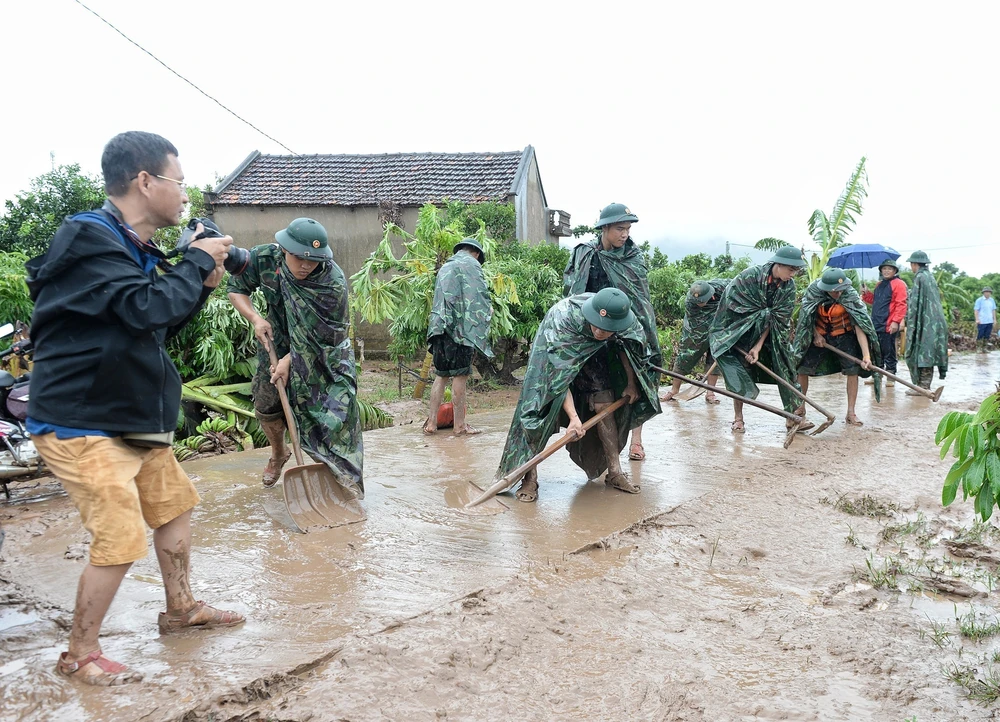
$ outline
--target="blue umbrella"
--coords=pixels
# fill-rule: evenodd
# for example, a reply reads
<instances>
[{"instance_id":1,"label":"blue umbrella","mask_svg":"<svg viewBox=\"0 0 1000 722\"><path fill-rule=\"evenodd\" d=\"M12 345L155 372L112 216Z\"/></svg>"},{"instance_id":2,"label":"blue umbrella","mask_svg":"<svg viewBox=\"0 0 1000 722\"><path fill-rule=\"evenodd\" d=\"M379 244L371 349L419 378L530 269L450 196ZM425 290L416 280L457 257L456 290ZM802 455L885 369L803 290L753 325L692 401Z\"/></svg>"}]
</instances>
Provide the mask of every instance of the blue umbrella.
<instances>
[{"instance_id":1,"label":"blue umbrella","mask_svg":"<svg viewBox=\"0 0 1000 722\"><path fill-rule=\"evenodd\" d=\"M896 261L902 254L889 247L874 243L848 245L838 248L831 254L827 262L828 267L843 268L875 268L888 258Z\"/></svg>"}]
</instances>

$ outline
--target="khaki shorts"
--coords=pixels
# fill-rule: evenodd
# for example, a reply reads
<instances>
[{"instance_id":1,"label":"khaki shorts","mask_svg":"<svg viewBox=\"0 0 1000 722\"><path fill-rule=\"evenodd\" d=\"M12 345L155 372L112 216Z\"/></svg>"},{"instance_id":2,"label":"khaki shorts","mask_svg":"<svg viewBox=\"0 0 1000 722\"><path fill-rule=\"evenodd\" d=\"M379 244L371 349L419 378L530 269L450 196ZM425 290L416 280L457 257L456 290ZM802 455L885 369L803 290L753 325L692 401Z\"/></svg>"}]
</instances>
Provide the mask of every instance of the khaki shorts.
<instances>
[{"instance_id":1,"label":"khaki shorts","mask_svg":"<svg viewBox=\"0 0 1000 722\"><path fill-rule=\"evenodd\" d=\"M148 552L145 523L155 530L196 506L200 498L194 486L175 458L172 449L140 449L127 445L119 438L91 436L60 440L53 432L31 438L46 465L60 481L80 513L85 527L91 534L90 563L98 567L131 563L145 557Z\"/></svg>"}]
</instances>

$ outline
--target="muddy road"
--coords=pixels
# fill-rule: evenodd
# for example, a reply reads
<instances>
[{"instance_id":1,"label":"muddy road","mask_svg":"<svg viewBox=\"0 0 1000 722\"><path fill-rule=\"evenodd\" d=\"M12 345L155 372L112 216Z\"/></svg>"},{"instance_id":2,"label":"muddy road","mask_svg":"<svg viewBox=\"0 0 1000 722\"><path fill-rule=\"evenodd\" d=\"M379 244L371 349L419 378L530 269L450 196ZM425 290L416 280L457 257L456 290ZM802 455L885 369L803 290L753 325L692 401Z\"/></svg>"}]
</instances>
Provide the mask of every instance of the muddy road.
<instances>
[{"instance_id":1,"label":"muddy road","mask_svg":"<svg viewBox=\"0 0 1000 722\"><path fill-rule=\"evenodd\" d=\"M800 437L784 451L782 419L747 408L745 436L730 435L731 405L671 404L645 430L647 462L630 464L644 491L633 497L585 480L563 451L542 464L539 503L525 506L504 495L509 512L469 516L452 507L469 480L489 484L502 447L511 411L477 415L474 423L488 432L476 438L424 437L417 424L366 433L366 523L304 536L289 530L279 489L263 490L258 475L266 450L205 459L187 465L204 499L196 514L192 580L198 597L248 614L244 628L160 637L155 626L163 592L153 557L134 565L107 618L102 644L109 655L147 674L142 685L108 690L87 689L56 677L53 662L64 646L77 577L86 556L86 534L65 497L0 507L6 537L0 569L0 720L369 720L388 719L923 720L994 719L990 699L990 670L997 659L995 692L1000 696L1000 641L994 588L1000 587L1000 531L975 523L970 502L942 509L939 490L950 462L938 459L932 435L943 412L977 405L1000 375L1000 357L955 356L941 404L906 396L898 385L878 407L864 388L857 407L864 428L846 427L842 378L817 379L810 390L840 418L821 437ZM761 399L777 400L775 388L766 387Z\"/></svg>"}]
</instances>

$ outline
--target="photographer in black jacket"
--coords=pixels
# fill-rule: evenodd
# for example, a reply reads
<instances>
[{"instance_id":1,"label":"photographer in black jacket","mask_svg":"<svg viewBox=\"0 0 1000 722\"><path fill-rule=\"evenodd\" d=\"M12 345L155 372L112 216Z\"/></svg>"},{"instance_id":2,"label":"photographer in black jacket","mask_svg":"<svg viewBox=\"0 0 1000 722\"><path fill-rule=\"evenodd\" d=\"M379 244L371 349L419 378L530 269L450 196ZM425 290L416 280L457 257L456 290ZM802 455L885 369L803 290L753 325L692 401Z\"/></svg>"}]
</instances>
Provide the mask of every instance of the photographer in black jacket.
<instances>
[{"instance_id":1,"label":"photographer in black jacket","mask_svg":"<svg viewBox=\"0 0 1000 722\"><path fill-rule=\"evenodd\" d=\"M141 681L142 675L102 655L98 638L103 619L130 565L147 555L145 523L154 529L154 544L166 592L166 612L159 614L159 629L231 626L245 621L240 614L214 609L194 599L189 584L191 513L200 496L173 456L171 442L180 404L181 379L165 349L165 341L193 318L222 277L231 237L195 240L172 267L151 240L156 229L179 224L188 200L176 147L156 134L134 131L117 135L104 147L102 167L109 200L101 209L66 218L45 254L28 262L28 283L35 305L32 321L35 361L27 425L40 454L74 502L91 537L90 559L80 578L68 651L59 656L58 673L94 685L109 686Z\"/></svg>"}]
</instances>

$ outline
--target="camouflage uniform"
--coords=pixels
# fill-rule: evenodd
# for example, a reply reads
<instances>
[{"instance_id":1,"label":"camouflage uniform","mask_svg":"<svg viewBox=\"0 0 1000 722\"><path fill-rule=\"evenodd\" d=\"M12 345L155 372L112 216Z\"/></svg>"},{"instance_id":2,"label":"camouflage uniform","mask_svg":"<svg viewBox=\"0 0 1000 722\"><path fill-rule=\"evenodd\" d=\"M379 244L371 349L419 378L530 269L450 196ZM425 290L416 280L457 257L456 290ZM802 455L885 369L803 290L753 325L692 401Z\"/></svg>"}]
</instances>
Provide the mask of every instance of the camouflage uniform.
<instances>
[{"instance_id":1,"label":"camouflage uniform","mask_svg":"<svg viewBox=\"0 0 1000 722\"><path fill-rule=\"evenodd\" d=\"M709 328L729 281L725 279L713 279L706 282L713 288L713 297L703 306L699 306L696 298L688 293L685 302L685 313L678 353L674 362L673 371L685 375L690 374L698 362L704 357L706 369L712 364L713 359L709 343Z\"/></svg>"},{"instance_id":2,"label":"camouflage uniform","mask_svg":"<svg viewBox=\"0 0 1000 722\"><path fill-rule=\"evenodd\" d=\"M583 305L595 294L585 293L560 300L548 311L535 336L520 396L495 478L500 479L542 451L550 437L562 426L568 426L568 419L562 409L563 400L585 363L593 356L603 353L607 357L613 394L611 400L619 398L627 383L627 376L618 356L618 350L624 350L636 376L639 399L615 412L619 453L625 446L630 429L640 425L660 411L656 385L651 384L649 373L642 373L650 362L645 333L637 320L632 326L604 341L595 340L583 312ZM597 478L607 469L607 460L598 434L588 433L582 440L570 443L568 449L574 462L585 471L590 479ZM587 397L573 388L573 398L582 423L595 414Z\"/></svg>"},{"instance_id":3,"label":"camouflage uniform","mask_svg":"<svg viewBox=\"0 0 1000 722\"><path fill-rule=\"evenodd\" d=\"M926 268L921 268L914 276L913 285L909 292L906 319L906 348L905 359L910 372L912 382L924 388L930 388L933 377L933 367L937 366L939 377L945 379L949 361L947 351L948 331L938 288L935 279Z\"/></svg>"},{"instance_id":4,"label":"camouflage uniform","mask_svg":"<svg viewBox=\"0 0 1000 722\"><path fill-rule=\"evenodd\" d=\"M245 273L230 282L229 291L246 295L256 287L262 288L268 303L268 320L271 324L279 358L290 351L291 361L288 395L303 450L316 460L329 466L340 484L358 498L363 498L363 445L354 356L349 334L348 287L343 271L333 260L322 263L304 280L296 279L285 264L283 251L277 245L259 246L251 251L251 262ZM267 359L259 365L254 384L255 405L258 409L257 391L267 386L277 396L268 371L270 363Z\"/></svg>"},{"instance_id":5,"label":"camouflage uniform","mask_svg":"<svg viewBox=\"0 0 1000 722\"><path fill-rule=\"evenodd\" d=\"M440 267L437 275L427 337L434 355L435 373L441 377L468 376L471 372L472 350L477 350L488 358L493 358L493 353L488 337L493 309L480 262L468 252L460 250Z\"/></svg>"},{"instance_id":6,"label":"camouflage uniform","mask_svg":"<svg viewBox=\"0 0 1000 722\"><path fill-rule=\"evenodd\" d=\"M726 288L709 330L710 347L728 389L749 399L755 399L759 393L758 383L775 384L774 380L758 368L747 364L741 351L748 351L758 342L765 330L770 329L767 339L760 351L759 358L761 363L797 387L796 373L790 341L791 318L795 300L795 281L780 282L770 276L773 263L769 262L748 268L736 276ZM782 386L778 386L784 409L793 413L799 404L799 398Z\"/></svg>"}]
</instances>

